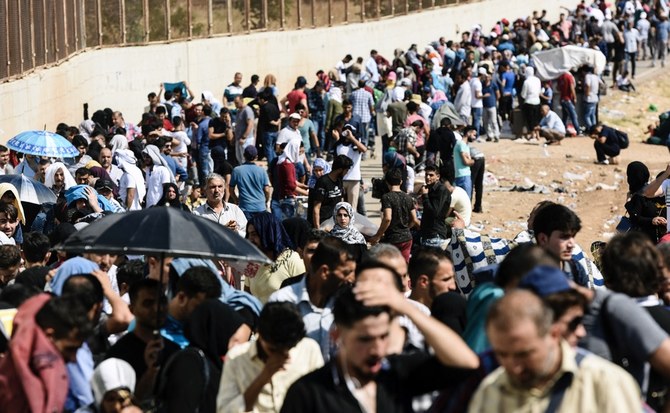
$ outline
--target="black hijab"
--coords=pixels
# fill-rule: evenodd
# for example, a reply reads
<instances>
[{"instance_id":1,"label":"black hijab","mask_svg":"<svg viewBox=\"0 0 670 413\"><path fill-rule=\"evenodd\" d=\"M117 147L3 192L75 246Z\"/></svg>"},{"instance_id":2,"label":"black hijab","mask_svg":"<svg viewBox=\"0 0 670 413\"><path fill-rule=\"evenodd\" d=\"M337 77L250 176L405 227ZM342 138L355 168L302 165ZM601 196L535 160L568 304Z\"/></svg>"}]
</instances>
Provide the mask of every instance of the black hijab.
<instances>
[{"instance_id":1,"label":"black hijab","mask_svg":"<svg viewBox=\"0 0 670 413\"><path fill-rule=\"evenodd\" d=\"M638 192L644 188L647 184L650 177L650 173L646 165L639 161L635 161L628 164L627 169L627 182L629 186L629 192L632 194Z\"/></svg>"},{"instance_id":2,"label":"black hijab","mask_svg":"<svg viewBox=\"0 0 670 413\"><path fill-rule=\"evenodd\" d=\"M221 371L223 365L222 358L226 355L230 339L242 324L244 324L243 319L235 312L233 308L223 303L217 299L210 299L205 301L196 308L185 324L184 329L185 337L190 341L190 346L198 348L203 351L209 360Z\"/></svg>"}]
</instances>

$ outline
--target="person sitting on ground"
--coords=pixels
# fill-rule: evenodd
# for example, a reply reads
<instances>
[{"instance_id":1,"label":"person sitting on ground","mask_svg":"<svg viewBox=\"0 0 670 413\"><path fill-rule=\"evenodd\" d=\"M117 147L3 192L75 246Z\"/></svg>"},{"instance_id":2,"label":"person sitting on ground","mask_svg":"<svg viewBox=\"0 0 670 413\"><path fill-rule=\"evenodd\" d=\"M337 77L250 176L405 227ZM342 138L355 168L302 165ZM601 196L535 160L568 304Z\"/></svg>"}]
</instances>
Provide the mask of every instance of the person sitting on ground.
<instances>
[{"instance_id":1,"label":"person sitting on ground","mask_svg":"<svg viewBox=\"0 0 670 413\"><path fill-rule=\"evenodd\" d=\"M263 303L267 302L271 294L278 290L285 279L298 275L305 272L304 264L295 250L291 240L280 221L275 218L273 214L266 212L260 212L252 217L247 224L247 239L261 250L273 264L264 264L257 268L254 275L245 278L245 291L251 292L255 296Z\"/></svg>"},{"instance_id":2,"label":"person sitting on ground","mask_svg":"<svg viewBox=\"0 0 670 413\"><path fill-rule=\"evenodd\" d=\"M604 165L612 164L614 165L618 164L619 159L619 155L622 149L619 144L619 141L616 130L610 127L603 125L600 121L594 126L592 127L589 133L591 138L594 139L594 146L597 158L596 163Z\"/></svg>"},{"instance_id":3,"label":"person sitting on ground","mask_svg":"<svg viewBox=\"0 0 670 413\"><path fill-rule=\"evenodd\" d=\"M236 413L242 411L271 411L278 412L281 408L286 391L299 378L323 365L323 359L318 345L313 339L305 337L305 325L296 305L288 302L271 302L264 307L260 315L257 340L237 345L229 351L217 397L217 411L221 413Z\"/></svg>"},{"instance_id":4,"label":"person sitting on ground","mask_svg":"<svg viewBox=\"0 0 670 413\"><path fill-rule=\"evenodd\" d=\"M367 243L364 237L355 226L355 213L352 206L346 202L339 202L335 207L333 215L334 225L329 234L344 241L358 263L367 249Z\"/></svg>"},{"instance_id":5,"label":"person sitting on ground","mask_svg":"<svg viewBox=\"0 0 670 413\"><path fill-rule=\"evenodd\" d=\"M556 113L550 109L549 104L543 104L540 109L542 117L539 124L535 129L539 136L546 139L548 145L560 145L561 141L565 138L566 131L564 123Z\"/></svg>"},{"instance_id":6,"label":"person sitting on ground","mask_svg":"<svg viewBox=\"0 0 670 413\"><path fill-rule=\"evenodd\" d=\"M625 92L636 91L635 87L631 81L629 77L629 75L628 71L624 71L621 75L617 76L616 82L618 90L625 91Z\"/></svg>"}]
</instances>

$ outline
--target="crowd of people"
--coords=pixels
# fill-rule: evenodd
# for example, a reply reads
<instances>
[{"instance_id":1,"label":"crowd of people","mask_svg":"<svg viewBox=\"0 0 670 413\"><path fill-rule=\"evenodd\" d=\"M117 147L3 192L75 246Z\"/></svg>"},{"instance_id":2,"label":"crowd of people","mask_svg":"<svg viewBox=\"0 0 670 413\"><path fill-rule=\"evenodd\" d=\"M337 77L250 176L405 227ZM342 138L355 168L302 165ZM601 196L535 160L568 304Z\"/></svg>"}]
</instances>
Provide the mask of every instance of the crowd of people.
<instances>
[{"instance_id":1,"label":"crowd of people","mask_svg":"<svg viewBox=\"0 0 670 413\"><path fill-rule=\"evenodd\" d=\"M650 58L664 66L669 29L667 0L606 2L599 0L562 13L558 22L548 22L545 11L511 22L503 18L488 31L477 25L456 40L439 39L423 48L396 49L391 61L373 49L367 58L346 56L311 81L300 75L291 91L280 94L275 75L251 76L247 86L238 72L219 100L211 91L193 92L188 82L165 83L147 96L148 104L137 125L127 121L120 111L84 109L84 120L78 127L60 123L56 130L80 152L75 158L55 159L20 154L0 145L0 174L22 174L44 184L58 201L37 206L23 201L16 186L0 183L0 407L10 412L370 412L667 411L670 379L670 250L667 246L670 167L650 182L650 172L642 162L628 164L627 231L592 250L597 269L574 242L582 221L569 207L546 200L529 212L528 229L497 251L492 238L468 230L472 213L483 214L484 155L477 142L496 141L513 128L529 139L545 138L548 145L560 144L568 136L591 135L599 164L617 163L619 152L629 144L626 135L597 121L598 97L606 83L588 65L563 74L554 83L536 77L530 56L538 51L569 45L598 49L607 56L614 87L635 76L636 61ZM269 259L267 264L171 257L85 253L77 255L58 250L57 245L77 231L109 215L151 208L175 208L221 224L256 246ZM364 184L360 165L380 152L383 176ZM380 204L380 226L369 224L364 197L369 186Z\"/></svg>"}]
</instances>

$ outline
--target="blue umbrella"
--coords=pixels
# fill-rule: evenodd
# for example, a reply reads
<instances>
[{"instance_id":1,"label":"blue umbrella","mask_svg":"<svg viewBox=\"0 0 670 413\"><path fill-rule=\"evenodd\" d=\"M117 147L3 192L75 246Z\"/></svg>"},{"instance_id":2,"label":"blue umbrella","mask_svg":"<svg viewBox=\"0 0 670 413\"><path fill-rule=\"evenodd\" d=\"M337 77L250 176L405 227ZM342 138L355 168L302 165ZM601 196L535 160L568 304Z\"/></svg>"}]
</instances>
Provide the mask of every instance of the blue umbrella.
<instances>
[{"instance_id":1,"label":"blue umbrella","mask_svg":"<svg viewBox=\"0 0 670 413\"><path fill-rule=\"evenodd\" d=\"M57 199L53 191L41 183L25 176L25 175L20 174L18 175L4 175L0 176L0 183L11 183L17 190L20 201L40 205L46 203L56 203Z\"/></svg>"},{"instance_id":2,"label":"blue umbrella","mask_svg":"<svg viewBox=\"0 0 670 413\"><path fill-rule=\"evenodd\" d=\"M68 140L58 134L46 131L26 131L17 135L7 142L7 147L21 153L45 157L70 158L78 156L79 152Z\"/></svg>"}]
</instances>

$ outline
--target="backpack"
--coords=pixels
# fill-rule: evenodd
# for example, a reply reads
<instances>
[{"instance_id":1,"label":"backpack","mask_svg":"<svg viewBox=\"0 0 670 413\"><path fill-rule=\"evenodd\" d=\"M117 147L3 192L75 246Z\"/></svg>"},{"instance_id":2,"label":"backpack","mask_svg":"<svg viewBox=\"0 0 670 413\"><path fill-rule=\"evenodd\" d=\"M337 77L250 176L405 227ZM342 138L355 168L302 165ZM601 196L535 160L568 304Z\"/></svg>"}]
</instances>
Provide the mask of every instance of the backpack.
<instances>
[{"instance_id":1,"label":"backpack","mask_svg":"<svg viewBox=\"0 0 670 413\"><path fill-rule=\"evenodd\" d=\"M629 147L629 141L628 134L622 131L615 129L613 129L614 132L617 138L617 142L619 146L621 149L625 149Z\"/></svg>"}]
</instances>

